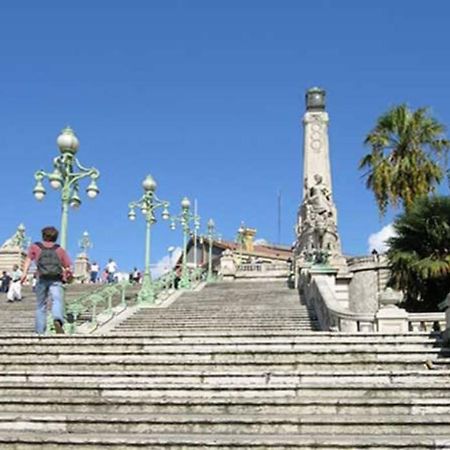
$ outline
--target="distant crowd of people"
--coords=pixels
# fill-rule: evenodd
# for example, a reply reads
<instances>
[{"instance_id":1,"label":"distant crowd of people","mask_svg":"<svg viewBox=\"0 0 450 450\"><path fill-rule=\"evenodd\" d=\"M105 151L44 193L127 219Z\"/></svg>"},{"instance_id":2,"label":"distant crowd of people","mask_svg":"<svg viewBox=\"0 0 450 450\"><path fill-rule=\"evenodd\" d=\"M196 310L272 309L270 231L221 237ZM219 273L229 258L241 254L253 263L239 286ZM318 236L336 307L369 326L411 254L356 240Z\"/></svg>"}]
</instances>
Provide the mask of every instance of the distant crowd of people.
<instances>
[{"instance_id":1,"label":"distant crowd of people","mask_svg":"<svg viewBox=\"0 0 450 450\"><path fill-rule=\"evenodd\" d=\"M89 280L91 284L100 283L115 283L120 281L123 279L123 275L118 270L118 266L116 262L110 257L102 272L100 272L100 268L99 264L95 261L90 265L89 270ZM140 283L142 278L141 272L135 267L132 272L129 273L128 278L129 281L135 283Z\"/></svg>"}]
</instances>

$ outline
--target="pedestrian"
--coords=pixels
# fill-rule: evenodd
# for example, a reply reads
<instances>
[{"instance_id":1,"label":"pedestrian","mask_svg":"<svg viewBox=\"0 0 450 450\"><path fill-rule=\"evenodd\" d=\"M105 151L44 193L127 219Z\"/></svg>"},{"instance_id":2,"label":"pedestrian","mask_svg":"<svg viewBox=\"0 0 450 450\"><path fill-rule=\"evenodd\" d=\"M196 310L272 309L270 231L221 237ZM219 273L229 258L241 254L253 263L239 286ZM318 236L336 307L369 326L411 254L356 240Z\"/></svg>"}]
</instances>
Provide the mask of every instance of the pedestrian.
<instances>
[{"instance_id":1,"label":"pedestrian","mask_svg":"<svg viewBox=\"0 0 450 450\"><path fill-rule=\"evenodd\" d=\"M22 272L17 264L13 265L13 270L11 274L11 280L7 294L7 302L21 301L22 299L21 288L21 284Z\"/></svg>"},{"instance_id":2,"label":"pedestrian","mask_svg":"<svg viewBox=\"0 0 450 450\"><path fill-rule=\"evenodd\" d=\"M141 276L141 275L138 269L136 267L133 270L132 274L131 272L131 281L136 284L139 284Z\"/></svg>"},{"instance_id":3,"label":"pedestrian","mask_svg":"<svg viewBox=\"0 0 450 450\"><path fill-rule=\"evenodd\" d=\"M63 327L64 323L64 303L62 285L63 281L69 281L71 274L70 268L71 262L69 257L65 250L56 243L59 234L57 228L49 226L42 229L42 242L36 242L29 247L27 256L24 266L24 273L22 277L22 282L25 282L31 262L35 261L37 268L37 274L38 280L36 286L36 333L43 334L46 328L47 308L47 299L50 294L52 300L52 305L51 310L56 333L60 334L64 333Z\"/></svg>"},{"instance_id":4,"label":"pedestrian","mask_svg":"<svg viewBox=\"0 0 450 450\"><path fill-rule=\"evenodd\" d=\"M97 281L99 270L99 266L96 261L91 264L90 273L90 282L95 284Z\"/></svg>"},{"instance_id":5,"label":"pedestrian","mask_svg":"<svg viewBox=\"0 0 450 450\"><path fill-rule=\"evenodd\" d=\"M1 292L6 293L8 292L11 279L11 278L9 275L6 271L3 271L2 273L0 289Z\"/></svg>"},{"instance_id":6,"label":"pedestrian","mask_svg":"<svg viewBox=\"0 0 450 450\"><path fill-rule=\"evenodd\" d=\"M117 266L116 262L111 258L110 258L107 264L105 269L108 275L107 280L108 283L113 283L116 281L115 278L117 270L118 269Z\"/></svg>"}]
</instances>

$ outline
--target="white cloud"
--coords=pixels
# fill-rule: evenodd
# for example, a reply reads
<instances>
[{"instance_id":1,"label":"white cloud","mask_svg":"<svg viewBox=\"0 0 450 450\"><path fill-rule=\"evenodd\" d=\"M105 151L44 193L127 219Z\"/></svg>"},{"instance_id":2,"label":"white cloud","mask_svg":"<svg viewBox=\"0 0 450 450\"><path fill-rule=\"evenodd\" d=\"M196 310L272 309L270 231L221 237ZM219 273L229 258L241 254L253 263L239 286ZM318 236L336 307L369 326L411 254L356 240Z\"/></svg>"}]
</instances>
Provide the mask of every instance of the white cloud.
<instances>
[{"instance_id":1,"label":"white cloud","mask_svg":"<svg viewBox=\"0 0 450 450\"><path fill-rule=\"evenodd\" d=\"M176 247L172 253L172 258L168 254L162 258L156 263L151 267L152 278L155 279L172 269L181 255L182 251L181 247Z\"/></svg>"},{"instance_id":2,"label":"white cloud","mask_svg":"<svg viewBox=\"0 0 450 450\"><path fill-rule=\"evenodd\" d=\"M267 240L263 238L259 238L254 241L254 245L267 245L268 243L268 241Z\"/></svg>"},{"instance_id":3,"label":"white cloud","mask_svg":"<svg viewBox=\"0 0 450 450\"><path fill-rule=\"evenodd\" d=\"M368 249L369 253L375 249L380 253L384 253L388 248L386 242L390 237L395 236L395 232L392 223L385 226L377 232L370 235L368 239Z\"/></svg>"}]
</instances>

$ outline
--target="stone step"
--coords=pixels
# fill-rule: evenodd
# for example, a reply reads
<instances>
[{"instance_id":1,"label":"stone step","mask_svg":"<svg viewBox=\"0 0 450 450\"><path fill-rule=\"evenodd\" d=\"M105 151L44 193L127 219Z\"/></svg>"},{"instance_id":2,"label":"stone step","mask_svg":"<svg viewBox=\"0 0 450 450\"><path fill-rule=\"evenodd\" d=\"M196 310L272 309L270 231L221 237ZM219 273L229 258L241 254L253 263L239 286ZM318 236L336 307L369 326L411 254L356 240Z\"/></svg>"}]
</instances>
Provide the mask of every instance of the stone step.
<instances>
[{"instance_id":1,"label":"stone step","mask_svg":"<svg viewBox=\"0 0 450 450\"><path fill-rule=\"evenodd\" d=\"M273 434L260 434L256 433L235 435L227 433L222 434L216 433L212 435L204 434L172 434L166 433L152 434L134 433L130 434L116 433L109 434L101 433L47 433L43 432L27 433L18 433L14 431L1 431L0 436L0 442L2 450L57 450L61 449L92 450L106 449L111 450L141 450L145 448L182 450L201 449L219 449L223 450L246 449L258 450L275 449L279 450L292 449L310 450L363 449L389 450L396 449L449 449L450 434L444 434L437 436L432 433L428 435L414 436L409 433L393 435L374 435L360 436L356 438L354 434L343 434L337 436L333 434L285 434L281 435Z\"/></svg>"},{"instance_id":2,"label":"stone step","mask_svg":"<svg viewBox=\"0 0 450 450\"><path fill-rule=\"evenodd\" d=\"M214 372L193 371L171 371L170 367L164 368L157 372L141 370L125 372L121 370L77 371L61 370L56 367L50 372L36 373L32 370L28 371L20 370L0 373L0 383L64 383L99 383L103 385L130 384L159 387L164 386L179 388L195 384L220 388L234 386L238 389L251 386L258 387L271 387L275 388L287 386L294 389L301 389L304 384L308 384L342 386L351 383L355 385L369 383L376 385L401 385L415 387L420 383L442 387L450 378L450 370L404 370L392 371L380 370L372 372L352 370L318 371L314 370L304 371L293 370L288 373L284 372L262 372L258 370L249 370L247 374L240 371L222 371L218 370Z\"/></svg>"},{"instance_id":3,"label":"stone step","mask_svg":"<svg viewBox=\"0 0 450 450\"><path fill-rule=\"evenodd\" d=\"M144 332L116 333L104 335L83 335L73 336L63 335L37 336L33 333L22 335L8 335L0 336L0 345L36 345L49 346L53 345L62 346L70 344L82 345L91 344L102 346L113 346L121 344L150 344L158 342L192 342L201 343L205 342L212 343L217 342L244 343L253 341L273 343L298 343L311 344L311 348L320 343L332 346L343 344L387 344L400 347L410 343L426 343L434 345L439 349L442 345L441 334L420 332L401 334L371 333L339 333L319 331L311 333L310 331L296 331L277 330L266 332L241 330L235 331L231 330L209 331L189 330L182 332L169 330Z\"/></svg>"},{"instance_id":4,"label":"stone step","mask_svg":"<svg viewBox=\"0 0 450 450\"><path fill-rule=\"evenodd\" d=\"M150 372L161 373L167 370L183 372L188 371L207 371L212 373L228 371L239 371L243 374L251 374L257 372L268 372L284 370L290 370L315 371L319 370L329 372L350 367L354 370L366 371L399 370L419 370L426 367L425 360L363 362L356 361L351 363L322 362L318 363L301 363L294 361L259 362L247 361L209 361L187 360L177 361L176 358L169 360L160 358L149 361L135 362L120 358L116 361L98 361L90 360L75 362L60 362L56 363L48 362L13 362L5 363L0 361L0 370L12 372L24 372L37 374L46 373L51 373L62 370L80 373L89 363L89 370L118 370L138 372ZM450 369L450 361L443 362L434 360L432 362L434 370L441 370Z\"/></svg>"},{"instance_id":5,"label":"stone step","mask_svg":"<svg viewBox=\"0 0 450 450\"><path fill-rule=\"evenodd\" d=\"M186 383L182 385L141 383L132 381L119 383L117 379L107 383L102 380L83 382L72 381L69 376L64 382L54 380L50 383L41 380L37 381L26 381L24 376L21 381L9 382L0 379L0 399L10 396L21 398L36 396L42 397L79 398L83 397L112 399L117 397L138 398L170 398L177 397L206 399L217 398L225 398L229 399L238 398L301 398L305 397L326 398L332 397L339 400L364 397L382 399L450 399L450 389L448 378L439 383L426 382L408 383L377 384L367 381L357 383L349 381L345 383L313 382L306 382L299 384L252 384L247 385L227 384L223 383L219 385L195 383Z\"/></svg>"},{"instance_id":6,"label":"stone step","mask_svg":"<svg viewBox=\"0 0 450 450\"><path fill-rule=\"evenodd\" d=\"M161 414L192 414L279 414L365 414L396 415L403 414L407 415L450 414L450 398L377 398L363 397L345 398L323 397L293 397L279 398L269 397L247 398L201 398L195 397L165 398L91 397L28 396L23 398L1 396L0 401L0 412L23 412L27 413L36 412L67 413L114 413L131 414L138 413Z\"/></svg>"},{"instance_id":7,"label":"stone step","mask_svg":"<svg viewBox=\"0 0 450 450\"><path fill-rule=\"evenodd\" d=\"M406 434L415 435L450 435L450 418L445 414L437 414L425 417L421 415L343 415L339 414L317 415L259 414L255 415L205 414L140 414L136 413L132 415L115 413L105 414L85 414L67 413L63 414L41 413L0 413L0 431L13 429L17 432L44 431L48 433L113 433L119 430L123 433L131 434L136 433L156 434L161 433L200 433L204 434L227 433L233 434L248 433L270 433L274 434L289 433L323 434L384 435Z\"/></svg>"},{"instance_id":8,"label":"stone step","mask_svg":"<svg viewBox=\"0 0 450 450\"><path fill-rule=\"evenodd\" d=\"M0 362L5 356L20 358L24 355L43 357L54 357L60 355L65 355L73 360L81 355L110 355L115 357L122 355L126 356L155 354L160 355L166 354L185 355L234 355L239 354L252 356L257 355L290 355L303 358L312 358L320 360L324 358L337 356L341 359L350 361L354 358L365 358L372 361L376 360L380 357L417 355L422 356L438 356L443 359L450 356L450 348L436 348L432 343L420 345L415 343L409 345L399 346L368 344L363 343L346 345L342 343L336 343L332 346L322 343L312 347L308 344L298 343L275 343L261 342L235 343L223 342L219 344L190 342L188 341L168 342L127 343L122 343L112 346L104 345L98 346L94 343L78 344L74 341L69 341L62 345L55 341L51 345L35 344L0 345ZM304 362L302 358L297 362Z\"/></svg>"},{"instance_id":9,"label":"stone step","mask_svg":"<svg viewBox=\"0 0 450 450\"><path fill-rule=\"evenodd\" d=\"M0 356L14 355L20 357L27 355L61 355L65 354L76 355L141 355L167 353L185 354L196 353L259 353L263 352L275 354L322 355L340 355L347 359L351 357L351 353L358 356L365 355L375 358L379 355L397 355L401 356L410 355L438 356L442 359L449 357L450 349L446 348L440 349L432 342L406 344L403 346L399 345L381 344L374 343L370 344L357 343L353 344L337 343L333 344L320 343L314 346L307 343L275 343L271 345L266 341L254 341L246 343L237 342L231 343L224 340L215 344L208 342L202 343L195 340L177 340L172 341L168 339L157 342L140 343L111 341L109 346L106 342L98 343L82 343L78 345L73 341L50 342L47 346L43 343L17 344L0 344Z\"/></svg>"}]
</instances>

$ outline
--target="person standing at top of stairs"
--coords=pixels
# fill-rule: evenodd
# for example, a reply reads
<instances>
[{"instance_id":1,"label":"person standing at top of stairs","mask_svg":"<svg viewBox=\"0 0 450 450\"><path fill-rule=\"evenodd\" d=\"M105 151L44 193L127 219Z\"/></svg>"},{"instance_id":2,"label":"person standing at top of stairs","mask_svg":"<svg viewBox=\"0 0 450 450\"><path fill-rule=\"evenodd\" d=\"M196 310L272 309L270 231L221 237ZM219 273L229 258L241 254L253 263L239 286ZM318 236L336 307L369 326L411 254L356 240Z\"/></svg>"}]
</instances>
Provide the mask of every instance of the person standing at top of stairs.
<instances>
[{"instance_id":1,"label":"person standing at top of stairs","mask_svg":"<svg viewBox=\"0 0 450 450\"><path fill-rule=\"evenodd\" d=\"M24 265L24 271L21 282L25 282L31 262L35 260L37 267L38 281L36 285L36 314L35 324L37 334L44 334L46 325L47 298L50 293L52 300L52 312L55 329L58 334L64 333L63 329L64 319L64 310L62 284L70 274L71 261L65 250L56 243L58 236L58 231L55 227L49 226L42 229L42 242L36 242L30 246Z\"/></svg>"}]
</instances>

